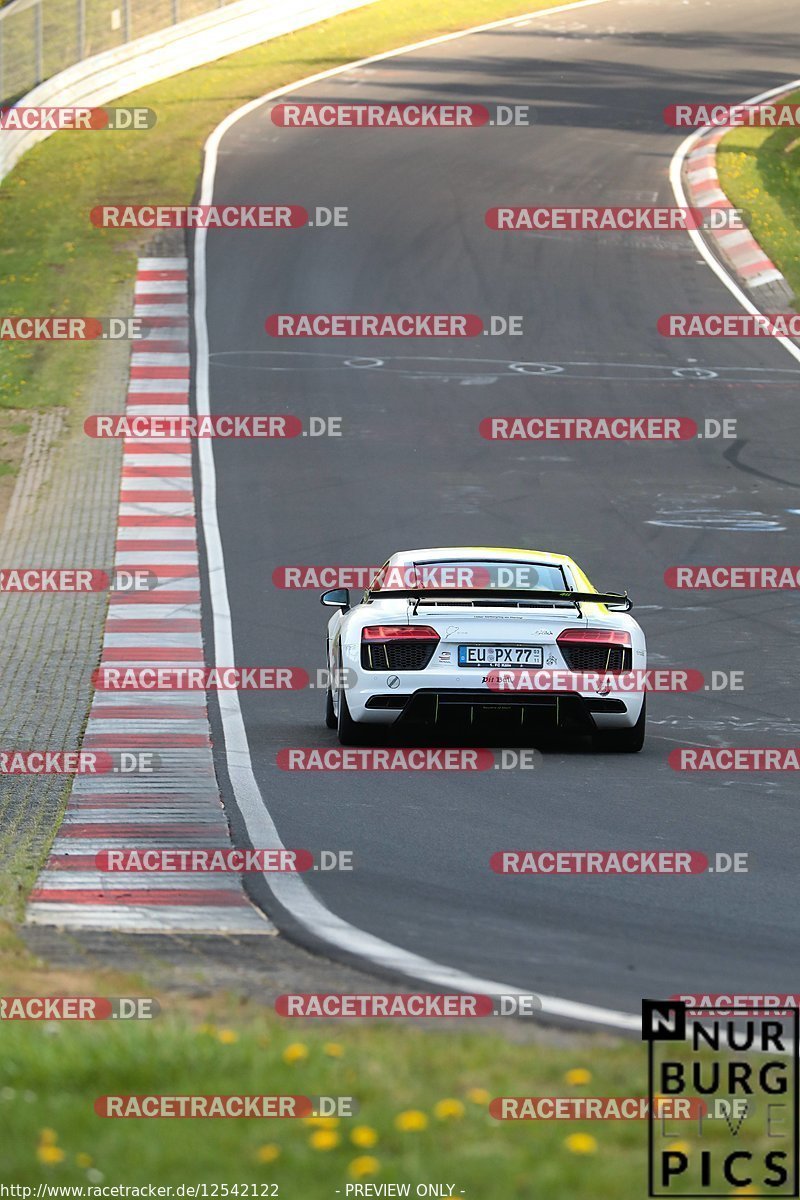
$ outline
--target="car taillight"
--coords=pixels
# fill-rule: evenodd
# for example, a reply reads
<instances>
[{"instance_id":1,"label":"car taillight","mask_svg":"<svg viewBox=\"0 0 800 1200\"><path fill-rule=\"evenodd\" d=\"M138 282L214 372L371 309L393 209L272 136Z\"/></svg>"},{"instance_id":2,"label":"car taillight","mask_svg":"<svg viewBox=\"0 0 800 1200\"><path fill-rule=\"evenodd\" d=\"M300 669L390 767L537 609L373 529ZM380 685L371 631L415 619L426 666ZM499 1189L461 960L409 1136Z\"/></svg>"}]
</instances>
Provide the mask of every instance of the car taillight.
<instances>
[{"instance_id":1,"label":"car taillight","mask_svg":"<svg viewBox=\"0 0 800 1200\"><path fill-rule=\"evenodd\" d=\"M616 645L631 647L632 643L630 633L626 631L603 629L582 628L563 630L557 637L557 643L563 643L590 642L594 644Z\"/></svg>"},{"instance_id":2,"label":"car taillight","mask_svg":"<svg viewBox=\"0 0 800 1200\"><path fill-rule=\"evenodd\" d=\"M405 626L370 626L362 628L362 641L373 642L383 642L397 640L412 640L439 641L439 635L433 628L425 626Z\"/></svg>"}]
</instances>

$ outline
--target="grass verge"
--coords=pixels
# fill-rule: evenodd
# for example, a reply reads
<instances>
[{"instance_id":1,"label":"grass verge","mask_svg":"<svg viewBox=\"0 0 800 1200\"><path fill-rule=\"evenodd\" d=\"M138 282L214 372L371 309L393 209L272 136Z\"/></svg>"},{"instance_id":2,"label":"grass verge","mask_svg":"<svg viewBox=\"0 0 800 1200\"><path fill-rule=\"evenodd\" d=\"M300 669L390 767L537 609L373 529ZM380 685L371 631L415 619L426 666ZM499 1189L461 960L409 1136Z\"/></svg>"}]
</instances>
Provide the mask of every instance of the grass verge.
<instances>
[{"instance_id":1,"label":"grass verge","mask_svg":"<svg viewBox=\"0 0 800 1200\"><path fill-rule=\"evenodd\" d=\"M748 225L757 241L787 279L796 297L800 298L800 131L795 128L743 128L732 129L720 142L717 153L717 168L722 188L735 206L744 209L749 215ZM800 91L784 99L786 103L800 104Z\"/></svg>"},{"instance_id":2,"label":"grass verge","mask_svg":"<svg viewBox=\"0 0 800 1200\"><path fill-rule=\"evenodd\" d=\"M495 1096L617 1096L646 1094L646 1057L642 1043L583 1037L517 1044L490 1030L412 1028L409 1024L288 1022L257 1006L221 997L200 1003L172 998L154 1021L75 1023L4 1022L0 1090L4 1145L0 1177L20 1184L105 1185L249 1184L258 1186L257 1195L333 1196L354 1181L416 1185L424 1182L454 1185L454 1196L578 1197L585 1200L646 1195L647 1124L643 1121L497 1121L488 1113L488 1101ZM300 1120L220 1119L106 1119L95 1114L94 1101L102 1095L271 1094L354 1096L359 1104L356 1117ZM721 1131L705 1129L703 1146L713 1146ZM673 1125L671 1145L677 1146L685 1125ZM277 1184L278 1192L260 1190L266 1184Z\"/></svg>"}]
</instances>

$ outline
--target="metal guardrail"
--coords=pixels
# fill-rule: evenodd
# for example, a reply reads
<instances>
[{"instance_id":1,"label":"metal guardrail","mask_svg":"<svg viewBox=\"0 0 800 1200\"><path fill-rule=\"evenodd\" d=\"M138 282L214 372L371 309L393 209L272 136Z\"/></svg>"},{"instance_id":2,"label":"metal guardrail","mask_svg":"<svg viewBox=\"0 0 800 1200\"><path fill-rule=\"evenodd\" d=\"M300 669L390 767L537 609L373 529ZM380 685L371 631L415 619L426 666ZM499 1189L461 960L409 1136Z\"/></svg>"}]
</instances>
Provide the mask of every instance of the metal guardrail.
<instances>
[{"instance_id":1,"label":"metal guardrail","mask_svg":"<svg viewBox=\"0 0 800 1200\"><path fill-rule=\"evenodd\" d=\"M46 79L84 59L170 27L182 21L222 8L233 0L13 0L0 10L0 106L13 103Z\"/></svg>"},{"instance_id":2,"label":"metal guardrail","mask_svg":"<svg viewBox=\"0 0 800 1200\"><path fill-rule=\"evenodd\" d=\"M102 106L157 82L346 12L373 4L376 0L179 0L129 0L126 19L122 0L13 0L7 9L0 9L0 28L11 14L26 16L35 32L37 25L41 28L40 53L36 53L37 39L24 47L28 63L39 61L45 80L28 88L19 74L6 100L32 106ZM71 55L61 59L68 64L57 71L46 53L56 42L47 39L46 9L52 5L60 6L63 14L83 13L82 20L72 31L81 34ZM0 137L0 182L31 147L51 135L52 129L5 129ZM116 13L112 24L121 23L111 47L103 41L92 40L90 18ZM179 16L177 22L159 23L166 13ZM146 32L145 16L157 27ZM80 42L86 57L75 57ZM104 22L100 22L102 36L108 35ZM41 6L39 17L32 11ZM21 60L14 58L16 71Z\"/></svg>"}]
</instances>

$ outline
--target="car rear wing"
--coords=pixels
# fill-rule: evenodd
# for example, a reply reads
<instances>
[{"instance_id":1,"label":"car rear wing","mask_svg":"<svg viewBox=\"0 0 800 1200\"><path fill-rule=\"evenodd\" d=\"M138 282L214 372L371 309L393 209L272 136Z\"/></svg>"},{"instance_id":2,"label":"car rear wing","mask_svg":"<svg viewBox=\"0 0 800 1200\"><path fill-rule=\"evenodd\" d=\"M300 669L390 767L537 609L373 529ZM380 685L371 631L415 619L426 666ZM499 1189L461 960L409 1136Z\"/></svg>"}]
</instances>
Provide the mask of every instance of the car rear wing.
<instances>
[{"instance_id":1,"label":"car rear wing","mask_svg":"<svg viewBox=\"0 0 800 1200\"><path fill-rule=\"evenodd\" d=\"M440 588L394 590L393 589L369 591L364 595L367 600L383 598L401 599L406 598L415 601L415 609L428 600L463 599L477 600L484 599L504 600L557 601L573 603L581 611L581 604L602 604L614 610L630 611L634 605L627 593L580 592L573 590L549 591L545 590L486 588L472 589Z\"/></svg>"}]
</instances>

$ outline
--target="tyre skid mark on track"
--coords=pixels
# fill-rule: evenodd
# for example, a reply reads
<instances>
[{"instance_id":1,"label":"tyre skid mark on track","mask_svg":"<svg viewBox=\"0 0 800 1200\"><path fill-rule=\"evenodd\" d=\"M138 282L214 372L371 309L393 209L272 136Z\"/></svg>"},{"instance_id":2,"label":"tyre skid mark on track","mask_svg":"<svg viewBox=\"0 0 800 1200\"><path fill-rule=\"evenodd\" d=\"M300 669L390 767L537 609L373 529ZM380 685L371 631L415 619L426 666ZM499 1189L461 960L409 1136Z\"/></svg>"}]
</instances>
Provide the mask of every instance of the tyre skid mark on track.
<instances>
[{"instance_id":1,"label":"tyre skid mark on track","mask_svg":"<svg viewBox=\"0 0 800 1200\"><path fill-rule=\"evenodd\" d=\"M796 382L799 372L792 368L703 366L693 360L680 364L659 363L653 364L621 363L529 361L505 359L384 354L380 357L319 351L217 351L210 355L211 365L216 368L285 372L290 371L344 369L395 374L408 377L466 380L481 371L481 382L495 382L497 378L523 380L527 377L595 381L625 381L634 378L639 382L719 383L726 386L737 382L750 386L783 385ZM246 360L252 358L258 360L255 364L247 361L223 361L230 359ZM263 360L271 358L279 360L274 366ZM485 374L487 366L491 367L494 379ZM293 365L286 359L300 359ZM608 374L612 371L620 371L628 374ZM440 368L427 364L447 364Z\"/></svg>"}]
</instances>

